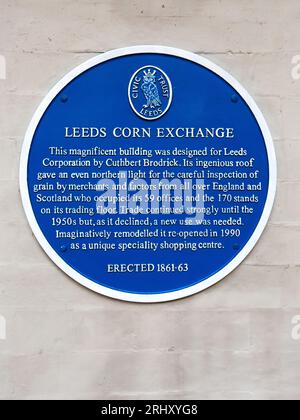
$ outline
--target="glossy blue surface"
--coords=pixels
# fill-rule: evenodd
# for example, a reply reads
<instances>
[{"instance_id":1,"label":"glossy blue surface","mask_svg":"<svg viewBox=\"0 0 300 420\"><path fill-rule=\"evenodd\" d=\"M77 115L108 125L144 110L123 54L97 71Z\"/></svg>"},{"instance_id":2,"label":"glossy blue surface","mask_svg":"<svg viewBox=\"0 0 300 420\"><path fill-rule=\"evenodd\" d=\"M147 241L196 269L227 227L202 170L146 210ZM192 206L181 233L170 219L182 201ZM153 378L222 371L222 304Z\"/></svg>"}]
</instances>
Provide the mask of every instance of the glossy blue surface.
<instances>
[{"instance_id":1,"label":"glossy blue surface","mask_svg":"<svg viewBox=\"0 0 300 420\"><path fill-rule=\"evenodd\" d=\"M134 293L163 293L185 288L203 281L226 266L242 249L252 235L262 215L268 190L269 166L265 144L260 128L249 107L234 89L220 77L209 70L193 62L173 56L160 54L138 54L113 59L96 66L85 72L71 82L53 101L45 113L35 133L30 152L28 168L28 182L32 207L38 223L45 237L56 252L74 269L92 281L115 290ZM239 238L227 238L223 249L217 250L185 251L177 252L164 250L155 252L143 251L122 252L117 250L110 252L82 250L72 251L70 245L72 241L67 239L56 239L55 234L56 227L51 226L54 205L78 207L81 203L47 203L46 207L51 208L52 214L42 215L40 209L46 205L37 202L33 186L38 183L36 179L39 172L87 172L87 168L62 168L61 170L43 167L41 163L43 158L49 156L49 146L84 149L96 146L109 149L121 147L142 147L149 150L160 148L169 149L189 147L191 149L210 147L246 148L250 157L255 157L255 169L259 170L263 190L254 192L259 198L259 203L255 205L255 212L244 217L245 225ZM128 84L133 74L140 68L149 64L159 67L170 78L173 89L173 100L169 111L159 119L152 121L143 120L133 112L128 99ZM149 138L121 139L109 135L105 138L88 139L68 138L64 137L66 127L106 127L109 134L115 127L149 127L153 130L158 127L233 127L235 132L235 140L221 139L158 139L154 137ZM188 273L137 273L107 274L107 262L112 263L171 263L176 264L189 263ZM182 220L183 216L159 216L163 218ZM72 183L87 183L85 179L73 179ZM201 227L190 226L183 229L193 231ZM219 214L218 219L227 219L229 215ZM59 179L60 184L68 184L70 180ZM93 221L101 219L102 215L94 215ZM213 227L219 234L223 227ZM80 215L81 219L90 219L90 216ZM88 242L83 239L77 239L77 243ZM182 171L182 168L173 168L172 171ZM235 185L245 180L234 180ZM71 231L75 228L71 226L64 229ZM139 220L149 216L138 215ZM207 216L204 220L212 220L212 216ZM224 168L223 171L232 171L232 168ZM220 168L210 168L212 173ZM86 226L85 231L91 230L91 226ZM108 169L117 172L121 168ZM221 192L214 191L215 198ZM122 226L113 228L122 231ZM117 215L125 220L129 217ZM158 218L152 215L150 221ZM132 231L139 229L131 226ZM48 192L41 192L46 197ZM100 194L94 191L93 196ZM160 172L167 168L159 168ZM233 196L240 193L232 192ZM96 207L91 202L91 208ZM205 160L213 159L208 156ZM252 171L252 167L245 171ZM178 224L176 229L181 230ZM253 192L246 193L251 196Z\"/></svg>"}]
</instances>

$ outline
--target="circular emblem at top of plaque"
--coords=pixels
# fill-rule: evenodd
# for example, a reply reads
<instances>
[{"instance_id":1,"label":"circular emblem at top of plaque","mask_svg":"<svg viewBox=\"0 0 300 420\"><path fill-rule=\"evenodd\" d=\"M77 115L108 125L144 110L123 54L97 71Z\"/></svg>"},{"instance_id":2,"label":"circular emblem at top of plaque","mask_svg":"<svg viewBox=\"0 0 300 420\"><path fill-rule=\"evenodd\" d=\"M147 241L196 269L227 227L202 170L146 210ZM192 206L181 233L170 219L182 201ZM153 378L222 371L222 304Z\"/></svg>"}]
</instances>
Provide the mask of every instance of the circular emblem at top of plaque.
<instances>
[{"instance_id":1,"label":"circular emblem at top of plaque","mask_svg":"<svg viewBox=\"0 0 300 420\"><path fill-rule=\"evenodd\" d=\"M242 263L260 238L271 212L276 190L276 159L271 135L266 122L254 100L236 80L222 69L203 57L178 49L159 46L138 46L111 51L95 57L77 67L56 84L43 100L33 117L25 136L20 165L20 187L24 209L35 236L50 258L69 276L85 287L112 298L138 302L163 302L185 297L205 289L220 281Z\"/></svg>"},{"instance_id":2,"label":"circular emblem at top of plaque","mask_svg":"<svg viewBox=\"0 0 300 420\"><path fill-rule=\"evenodd\" d=\"M146 120L155 120L163 116L168 110L172 101L172 86L169 78L164 71L157 67L152 65L144 66L136 71L130 79L128 90L128 95L130 104L134 112L140 117Z\"/></svg>"}]
</instances>

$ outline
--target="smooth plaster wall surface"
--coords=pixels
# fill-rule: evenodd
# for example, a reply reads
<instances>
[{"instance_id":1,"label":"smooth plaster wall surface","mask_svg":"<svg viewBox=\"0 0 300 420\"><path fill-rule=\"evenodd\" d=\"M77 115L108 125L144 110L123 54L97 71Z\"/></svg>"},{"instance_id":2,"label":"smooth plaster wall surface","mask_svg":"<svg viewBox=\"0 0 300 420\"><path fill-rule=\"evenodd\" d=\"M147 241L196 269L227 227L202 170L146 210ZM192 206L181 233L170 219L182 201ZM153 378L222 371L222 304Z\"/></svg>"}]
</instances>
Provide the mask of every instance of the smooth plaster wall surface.
<instances>
[{"instance_id":1,"label":"smooth plaster wall surface","mask_svg":"<svg viewBox=\"0 0 300 420\"><path fill-rule=\"evenodd\" d=\"M300 61L300 0L141 0L1 0L0 5L0 312L7 325L6 340L0 339L0 399L63 398L72 399L139 398L253 399L300 398L300 334L293 322L300 313L300 85L299 72L295 64ZM279 174L277 198L269 225L255 249L239 268L219 284L195 296L171 303L145 305L113 301L85 289L62 273L49 259L33 237L22 209L18 188L18 168L21 145L26 128L37 106L52 85L72 68L97 54L116 48L139 44L159 44L183 48L205 56L221 66L237 78L257 101L270 125L277 152ZM6 61L6 79L3 65Z\"/></svg>"}]
</instances>

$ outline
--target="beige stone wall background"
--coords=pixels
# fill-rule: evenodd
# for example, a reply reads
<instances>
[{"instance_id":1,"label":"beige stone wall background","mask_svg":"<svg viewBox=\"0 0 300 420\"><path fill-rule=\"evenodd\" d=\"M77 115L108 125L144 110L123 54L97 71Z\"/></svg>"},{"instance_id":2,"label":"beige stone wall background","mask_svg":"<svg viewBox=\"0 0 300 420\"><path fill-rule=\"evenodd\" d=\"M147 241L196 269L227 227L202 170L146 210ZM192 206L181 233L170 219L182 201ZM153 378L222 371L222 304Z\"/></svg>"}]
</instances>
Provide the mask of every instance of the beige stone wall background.
<instances>
[{"instance_id":1,"label":"beige stone wall background","mask_svg":"<svg viewBox=\"0 0 300 420\"><path fill-rule=\"evenodd\" d=\"M63 398L71 399L139 398L254 399L300 398L300 335L293 324L300 312L300 79L295 63L300 52L300 0L64 0L0 0L0 296L0 313L6 321L6 340L0 339L0 399ZM83 288L65 275L51 262L33 237L22 209L18 189L18 169L20 150L26 128L37 106L52 85L73 67L98 54L119 47L140 44L159 44L183 48L205 56L223 67L239 80L258 102L270 126L276 147L279 169L278 191L275 207L268 227L255 249L239 268L219 284L195 296L171 303L146 305L125 303L108 299Z\"/></svg>"}]
</instances>

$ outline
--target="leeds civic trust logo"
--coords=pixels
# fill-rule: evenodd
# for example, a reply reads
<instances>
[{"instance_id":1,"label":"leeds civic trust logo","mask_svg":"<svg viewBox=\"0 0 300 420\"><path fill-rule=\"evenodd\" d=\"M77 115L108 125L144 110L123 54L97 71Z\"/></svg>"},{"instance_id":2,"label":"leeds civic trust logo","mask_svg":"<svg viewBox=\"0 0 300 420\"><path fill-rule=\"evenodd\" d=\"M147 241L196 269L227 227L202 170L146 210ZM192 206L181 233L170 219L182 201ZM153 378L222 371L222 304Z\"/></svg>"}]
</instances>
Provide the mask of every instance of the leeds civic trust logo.
<instances>
[{"instance_id":1,"label":"leeds civic trust logo","mask_svg":"<svg viewBox=\"0 0 300 420\"><path fill-rule=\"evenodd\" d=\"M128 89L128 95L130 104L134 112L143 119L150 120L155 120L161 117L169 110L172 100L172 86L169 78L164 71L157 67L150 65L149 66L145 66L137 70L133 75L130 81Z\"/></svg>"}]
</instances>

